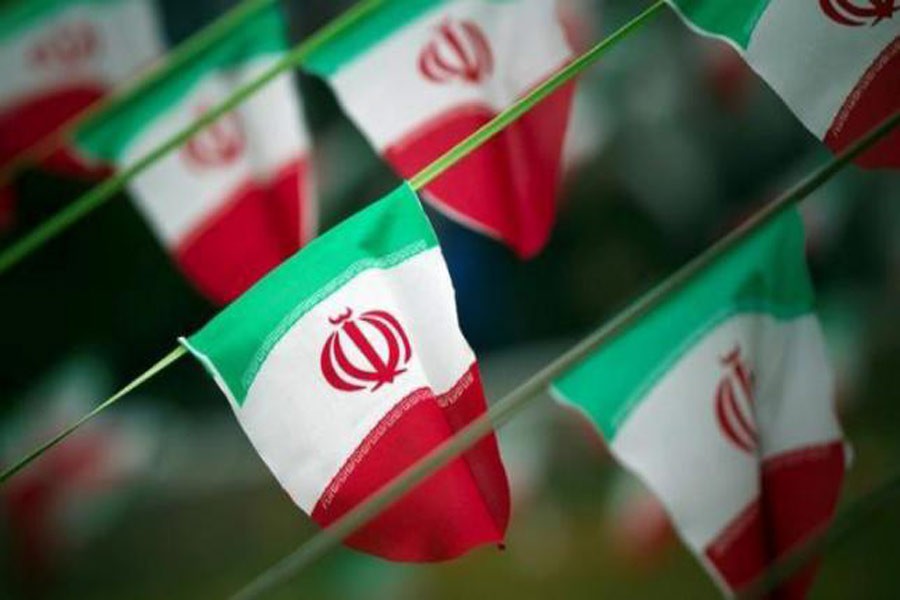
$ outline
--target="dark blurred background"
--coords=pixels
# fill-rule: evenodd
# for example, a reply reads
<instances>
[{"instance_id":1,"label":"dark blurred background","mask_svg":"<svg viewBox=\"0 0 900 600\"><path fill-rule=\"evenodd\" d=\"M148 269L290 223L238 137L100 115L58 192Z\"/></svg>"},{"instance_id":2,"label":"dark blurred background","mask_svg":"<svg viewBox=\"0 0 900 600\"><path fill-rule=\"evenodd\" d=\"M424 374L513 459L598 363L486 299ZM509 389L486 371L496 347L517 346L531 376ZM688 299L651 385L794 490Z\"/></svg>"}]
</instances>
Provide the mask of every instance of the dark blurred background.
<instances>
[{"instance_id":1,"label":"dark blurred background","mask_svg":"<svg viewBox=\"0 0 900 600\"><path fill-rule=\"evenodd\" d=\"M481 359L490 399L499 397L829 156L825 150L727 46L698 37L668 10L603 58L581 81L570 129L557 228L549 247L533 261L519 262L507 249L430 211L454 280L463 331ZM184 360L132 395L3 489L0 499L0 597L61 598L216 598L230 593L313 534L314 528L259 461L218 390L195 363ZM501 449L513 483L513 516L506 550L482 549L448 565L402 566L342 550L301 574L277 598L714 598L717 592L700 567L677 541L656 501L608 457L600 440L576 417L541 397L500 432ZM9 462L141 372L216 313L179 275L126 197L122 195L0 279L0 391L0 462ZM844 506L900 471L900 234L900 174L847 169L803 205L819 306L839 382L840 411L856 457L845 488ZM398 182L339 110L325 85L312 77L297 75L313 135L323 231L391 189ZM895 598L900 547L900 506L892 506L826 554L813 598ZM17 226L2 241L7 243L86 191L90 183L28 170L14 182L20 202ZM640 6L625 0L563 0L586 43L598 40L636 13ZM233 1L158 2L168 44L175 45L232 5ZM308 0L287 4L294 41L299 41L350 3Z\"/></svg>"}]
</instances>

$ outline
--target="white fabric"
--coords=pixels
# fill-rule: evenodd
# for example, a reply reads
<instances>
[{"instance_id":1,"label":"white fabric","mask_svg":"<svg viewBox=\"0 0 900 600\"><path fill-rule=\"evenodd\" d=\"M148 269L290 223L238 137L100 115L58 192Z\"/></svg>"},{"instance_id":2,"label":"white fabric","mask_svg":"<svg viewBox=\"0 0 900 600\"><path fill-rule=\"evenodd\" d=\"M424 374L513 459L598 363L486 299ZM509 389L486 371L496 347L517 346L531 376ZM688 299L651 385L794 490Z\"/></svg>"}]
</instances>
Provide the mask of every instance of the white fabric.
<instances>
[{"instance_id":1,"label":"white fabric","mask_svg":"<svg viewBox=\"0 0 900 600\"><path fill-rule=\"evenodd\" d=\"M459 0L427 12L342 68L330 79L347 113L362 127L373 145L380 151L405 136L424 123L453 109L475 105L500 111L541 81L572 56L556 13L556 3L550 0L519 0L507 2L488 2L476 0ZM493 75L478 84L458 80L445 83L434 83L420 74L418 63L420 51L436 36L437 27L447 18L471 20L482 29L490 45L494 61Z\"/></svg>"},{"instance_id":2,"label":"white fabric","mask_svg":"<svg viewBox=\"0 0 900 600\"><path fill-rule=\"evenodd\" d=\"M820 138L824 137L847 98L868 69L887 46L900 35L900 18L886 19L874 26L866 25L855 27L838 24L826 16L815 0L772 0L752 33L746 53L747 61L784 100L806 126Z\"/></svg>"},{"instance_id":3,"label":"white fabric","mask_svg":"<svg viewBox=\"0 0 900 600\"><path fill-rule=\"evenodd\" d=\"M439 248L431 248L387 270L370 269L357 276L302 317L272 349L256 376L241 407L232 404L238 419L260 455L297 504L310 514L323 491L354 450L392 407L416 389L428 387L437 394L447 391L462 377L476 358L458 329L453 288ZM406 332L412 348L412 356L404 373L375 391L363 390L344 392L332 388L323 375L320 366L320 352L335 328L328 320L344 313L349 307L356 316L370 310L384 310L393 315ZM351 343L343 345L351 360L359 359ZM373 337L373 344L384 343Z\"/></svg>"},{"instance_id":4,"label":"white fabric","mask_svg":"<svg viewBox=\"0 0 900 600\"><path fill-rule=\"evenodd\" d=\"M715 412L716 389L727 370L720 361L740 344L742 357L755 374L755 417L760 439L759 455L765 458L795 448L841 439L840 429L833 412L832 379L818 322L813 315L782 322L764 314L744 314L730 319L716 327L690 348L642 400L617 432L611 447L619 459L643 479L664 503L684 540L699 554L759 493L759 457L733 445L720 429Z\"/></svg>"},{"instance_id":5,"label":"white fabric","mask_svg":"<svg viewBox=\"0 0 900 600\"><path fill-rule=\"evenodd\" d=\"M240 158L229 164L203 166L191 161L184 147L165 156L149 169L135 178L131 184L135 202L154 230L167 246L175 246L209 216L220 208L227 195L243 183L254 180L264 182L289 161L308 155L310 138L301 115L299 102L290 73L275 79L232 112L237 117L225 117L221 124L233 132L235 123L242 129L246 146ZM127 148L122 163L129 165L193 122L203 108L216 106L240 86L255 78L277 59L273 57L253 63L233 72L213 74L204 79L173 109L162 115ZM313 219L303 217L302 222L309 224Z\"/></svg>"},{"instance_id":6,"label":"white fabric","mask_svg":"<svg viewBox=\"0 0 900 600\"><path fill-rule=\"evenodd\" d=\"M0 106L72 84L87 83L108 88L135 74L143 66L162 54L164 47L152 0L122 0L117 2L73 4L23 30L13 37L4 41L0 53L0 70L3 82L0 88ZM47 60L46 66L37 66L33 59L34 50L42 44L60 42L60 30L74 24L80 27L86 23L97 35L98 45L96 53L83 61L69 65Z\"/></svg>"}]
</instances>

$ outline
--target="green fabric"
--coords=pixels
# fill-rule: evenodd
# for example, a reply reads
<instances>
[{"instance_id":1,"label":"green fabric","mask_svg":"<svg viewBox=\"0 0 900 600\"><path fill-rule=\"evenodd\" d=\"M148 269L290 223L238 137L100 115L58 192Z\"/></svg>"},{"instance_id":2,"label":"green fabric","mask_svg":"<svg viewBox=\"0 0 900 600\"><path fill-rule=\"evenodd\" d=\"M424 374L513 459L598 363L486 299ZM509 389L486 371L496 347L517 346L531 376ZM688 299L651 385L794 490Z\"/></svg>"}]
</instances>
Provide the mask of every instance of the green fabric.
<instances>
[{"instance_id":1,"label":"green fabric","mask_svg":"<svg viewBox=\"0 0 900 600\"><path fill-rule=\"evenodd\" d=\"M6 6L0 7L0 39L5 39L22 34L26 30L40 25L40 21L44 20L69 8L79 6L86 6L106 7L110 5L123 4L123 0L15 0L8 1Z\"/></svg>"},{"instance_id":2,"label":"green fabric","mask_svg":"<svg viewBox=\"0 0 900 600\"><path fill-rule=\"evenodd\" d=\"M781 320L788 320L813 312L814 296L805 261L803 226L797 211L791 210L751 236L650 313L634 326L571 370L553 384L554 392L567 402L579 407L598 427L607 440L612 441L619 427L640 400L671 367L712 329L724 321L742 313L762 313Z\"/></svg>"},{"instance_id":3,"label":"green fabric","mask_svg":"<svg viewBox=\"0 0 900 600\"><path fill-rule=\"evenodd\" d=\"M104 118L89 123L75 134L75 143L77 150L92 158L118 164L130 144L158 118L180 102L204 79L217 72L227 71L267 57L279 58L287 48L285 25L279 6L275 4L254 14L229 36L199 53L195 58L174 71L145 92L113 106L104 113Z\"/></svg>"},{"instance_id":4,"label":"green fabric","mask_svg":"<svg viewBox=\"0 0 900 600\"><path fill-rule=\"evenodd\" d=\"M753 31L762 15L772 0L668 0L689 23L711 35L722 36L729 39L743 49L747 48ZM813 0L783 0L787 1L815 1Z\"/></svg>"},{"instance_id":5,"label":"green fabric","mask_svg":"<svg viewBox=\"0 0 900 600\"><path fill-rule=\"evenodd\" d=\"M271 349L306 312L342 287L360 273L370 269L387 269L437 245L437 240L415 193L406 183L397 190L320 236L269 274L219 314L197 333L182 342L204 365L238 405L242 404L255 376Z\"/></svg>"},{"instance_id":6,"label":"green fabric","mask_svg":"<svg viewBox=\"0 0 900 600\"><path fill-rule=\"evenodd\" d=\"M330 76L397 30L411 23L424 13L447 3L451 0L385 0L382 6L376 9L364 20L354 27L342 32L314 51L303 64L305 68L323 77Z\"/></svg>"}]
</instances>

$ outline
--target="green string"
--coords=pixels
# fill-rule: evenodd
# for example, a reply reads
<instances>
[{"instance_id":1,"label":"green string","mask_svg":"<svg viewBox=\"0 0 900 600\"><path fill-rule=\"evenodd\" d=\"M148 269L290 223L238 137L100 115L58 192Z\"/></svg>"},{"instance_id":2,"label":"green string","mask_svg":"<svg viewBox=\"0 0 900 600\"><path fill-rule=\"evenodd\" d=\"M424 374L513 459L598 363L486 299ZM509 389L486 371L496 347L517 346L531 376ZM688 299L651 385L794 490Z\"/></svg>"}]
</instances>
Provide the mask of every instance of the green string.
<instances>
[{"instance_id":1,"label":"green string","mask_svg":"<svg viewBox=\"0 0 900 600\"><path fill-rule=\"evenodd\" d=\"M11 477L20 471L43 454L61 442L110 406L169 366L184 355L186 351L182 346L178 346L167 355L142 374L112 396L98 405L88 413L67 427L50 440L40 445L27 455L5 470L0 475L0 484L4 483Z\"/></svg>"},{"instance_id":2,"label":"green string","mask_svg":"<svg viewBox=\"0 0 900 600\"><path fill-rule=\"evenodd\" d=\"M827 182L857 157L870 148L900 124L899 110L869 133L776 199L763 207L749 219L635 301L568 351L546 366L449 439L294 551L268 569L232 597L237 600L247 600L259 597L285 582L297 573L317 560L402 497L414 487L466 451L548 389L551 383L605 344L613 340L721 257L782 212L804 199Z\"/></svg>"},{"instance_id":3,"label":"green string","mask_svg":"<svg viewBox=\"0 0 900 600\"><path fill-rule=\"evenodd\" d=\"M410 183L415 188L424 186L451 166L472 152L547 96L576 76L600 57L603 52L635 30L663 6L665 2L659 1L559 71L436 160L413 178ZM21 258L98 206L108 199L123 184L113 179L95 188L35 233L43 235L28 247L22 247L17 257ZM107 401L100 405L88 416L69 427L61 434L6 471L0 478L0 484L51 447L72 433L88 420L110 405L128 391L132 390L148 377L134 381L116 395L112 401ZM350 24L334 22L295 51L301 58L294 56L293 60L301 60ZM379 2L363 2L342 17L354 22L369 12ZM227 112L230 108L227 104L240 102L237 93L217 108L217 114ZM264 75L260 80L254 81L252 85L263 86L267 80ZM170 363L150 369L154 374ZM181 136L188 137L194 132L189 130L182 132ZM106 186L119 185L111 192L106 191ZM252 94L252 90L241 90L246 95ZM163 145L180 144L184 140ZM119 178L126 177L128 172L123 172ZM162 146L155 152L165 152ZM178 359L184 353L176 351ZM201 121L195 128L204 126Z\"/></svg>"},{"instance_id":4,"label":"green string","mask_svg":"<svg viewBox=\"0 0 900 600\"><path fill-rule=\"evenodd\" d=\"M646 21L659 12L667 3L663 0L659 0L600 42L545 80L537 87L517 101L411 178L408 182L414 190L420 190L456 163L467 156L530 110L548 96L567 83L598 60L603 54L634 31L644 25Z\"/></svg>"},{"instance_id":5,"label":"green string","mask_svg":"<svg viewBox=\"0 0 900 600\"><path fill-rule=\"evenodd\" d=\"M230 111L282 73L301 64L310 54L365 17L386 0L363 0L314 34L311 38L295 47L251 82L237 90L217 106L207 111L190 125L173 135L135 162L81 196L37 228L0 254L0 276L8 270L87 215L113 198L131 179L144 171L170 152L181 146L198 132Z\"/></svg>"}]
</instances>

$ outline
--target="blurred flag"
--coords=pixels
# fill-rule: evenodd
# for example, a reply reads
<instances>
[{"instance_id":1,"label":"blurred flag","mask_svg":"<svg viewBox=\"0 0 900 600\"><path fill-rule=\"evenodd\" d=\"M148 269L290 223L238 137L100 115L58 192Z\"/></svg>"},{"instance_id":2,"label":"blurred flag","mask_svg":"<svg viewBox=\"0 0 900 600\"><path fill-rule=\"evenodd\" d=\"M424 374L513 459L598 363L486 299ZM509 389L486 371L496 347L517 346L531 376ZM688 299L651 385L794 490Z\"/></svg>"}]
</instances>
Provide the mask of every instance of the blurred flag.
<instances>
[{"instance_id":1,"label":"blurred flag","mask_svg":"<svg viewBox=\"0 0 900 600\"><path fill-rule=\"evenodd\" d=\"M669 0L691 26L706 34L724 39L733 44L749 63L781 97L802 122L834 151L839 152L900 108L900 19L894 17L900 9L896 0L752 0L741 2L722 2L718 0ZM862 166L900 168L900 132L894 132L858 160Z\"/></svg>"},{"instance_id":2,"label":"blurred flag","mask_svg":"<svg viewBox=\"0 0 900 600\"><path fill-rule=\"evenodd\" d=\"M406 185L330 231L278 268L184 343L219 384L256 449L295 502L321 526L329 525L487 409L475 356L458 329L453 289L438 243L414 193ZM351 547L396 561L434 561L453 558L478 545L503 541L509 514L509 488L493 434L488 436L346 540Z\"/></svg>"},{"instance_id":3,"label":"blurred flag","mask_svg":"<svg viewBox=\"0 0 900 600\"><path fill-rule=\"evenodd\" d=\"M680 534L726 592L738 591L760 574L777 558L831 521L845 470L844 444L833 406L834 388L820 327L813 310L813 292L805 264L803 227L798 214L791 210L745 241L627 332L556 382L553 387L561 400L583 411L605 436L615 456L638 475L660 497ZM816 571L813 565L785 584L782 597L803 597Z\"/></svg>"},{"instance_id":4,"label":"blurred flag","mask_svg":"<svg viewBox=\"0 0 900 600\"><path fill-rule=\"evenodd\" d=\"M213 302L228 303L312 237L315 226L315 204L308 158L310 140L302 118L299 96L290 72L276 78L238 107L198 133L179 149L169 153L129 183L137 206L189 279ZM76 134L77 147L86 156L126 168L263 72L283 56L286 48L285 24L276 4L256 13L229 36L215 44L142 95L116 107L103 121L88 125Z\"/></svg>"},{"instance_id":5,"label":"blurred flag","mask_svg":"<svg viewBox=\"0 0 900 600\"><path fill-rule=\"evenodd\" d=\"M0 8L0 120L0 166L6 165L107 93L118 83L132 75L160 54L164 48L153 3L149 0L50 0L43 2L11 2ZM43 166L60 173L86 174L90 170L64 146L45 159ZM0 190L7 200L0 209L5 217L0 227L12 216L12 191Z\"/></svg>"},{"instance_id":6,"label":"blurred flag","mask_svg":"<svg viewBox=\"0 0 900 600\"><path fill-rule=\"evenodd\" d=\"M81 551L89 538L100 533L120 516L128 498L152 464L157 452L156 436L150 416L126 409L111 416L105 414L66 441L66 445L54 447L27 468L5 483L0 491L0 523L5 522L17 586L24 597L51 597L49 592L69 553ZM108 395L111 383L103 364L88 356L80 355L67 361L44 378L18 404L22 405L3 424L0 434L0 464L9 465L91 409L98 398Z\"/></svg>"},{"instance_id":7,"label":"blurred flag","mask_svg":"<svg viewBox=\"0 0 900 600\"><path fill-rule=\"evenodd\" d=\"M605 528L610 539L613 552L624 565L636 571L649 571L658 567L675 540L671 524L664 507L656 497L629 474L619 471L611 482L611 488L604 512Z\"/></svg>"},{"instance_id":8,"label":"blurred flag","mask_svg":"<svg viewBox=\"0 0 900 600\"><path fill-rule=\"evenodd\" d=\"M306 66L329 80L345 109L376 147L403 177L410 178L573 58L554 3L547 0L516 0L501 2L490 0L400 0L385 4L356 27L313 53ZM553 226L561 155L573 90L572 84L565 86L426 187L423 197L457 221L509 244L523 259L535 255L546 244Z\"/></svg>"}]
</instances>

